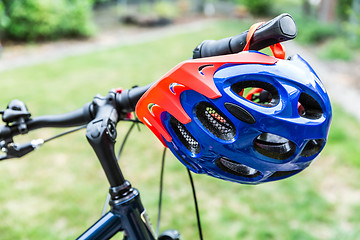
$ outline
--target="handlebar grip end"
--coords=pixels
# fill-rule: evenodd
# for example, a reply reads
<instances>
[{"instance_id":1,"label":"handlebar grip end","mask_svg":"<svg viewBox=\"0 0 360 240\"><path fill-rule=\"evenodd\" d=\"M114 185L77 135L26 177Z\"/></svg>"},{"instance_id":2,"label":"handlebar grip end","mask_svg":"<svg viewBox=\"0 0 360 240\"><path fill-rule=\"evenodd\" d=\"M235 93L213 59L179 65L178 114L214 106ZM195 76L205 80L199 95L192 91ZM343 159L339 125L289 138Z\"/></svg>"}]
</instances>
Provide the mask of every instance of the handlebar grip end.
<instances>
[{"instance_id":1,"label":"handlebar grip end","mask_svg":"<svg viewBox=\"0 0 360 240\"><path fill-rule=\"evenodd\" d=\"M257 50L257 51L270 46L277 43L293 39L297 36L297 30L295 22L291 15L287 13L284 13L263 24L255 31L253 36L250 41L249 48L251 50ZM248 31L246 31L235 36L222 39L216 41L214 40L206 40L196 47L193 52L193 59L207 57L216 56L241 52L245 48Z\"/></svg>"},{"instance_id":2,"label":"handlebar grip end","mask_svg":"<svg viewBox=\"0 0 360 240\"><path fill-rule=\"evenodd\" d=\"M259 50L267 47L271 45L285 41L291 40L295 38L297 34L297 28L294 20L291 15L287 13L284 13L265 23L258 28L255 32L252 39L251 39L249 48L252 50Z\"/></svg>"},{"instance_id":3,"label":"handlebar grip end","mask_svg":"<svg viewBox=\"0 0 360 240\"><path fill-rule=\"evenodd\" d=\"M279 27L284 36L288 36L291 39L295 38L297 34L297 28L294 20L290 14L285 13L285 14L280 15L281 17L279 21Z\"/></svg>"}]
</instances>

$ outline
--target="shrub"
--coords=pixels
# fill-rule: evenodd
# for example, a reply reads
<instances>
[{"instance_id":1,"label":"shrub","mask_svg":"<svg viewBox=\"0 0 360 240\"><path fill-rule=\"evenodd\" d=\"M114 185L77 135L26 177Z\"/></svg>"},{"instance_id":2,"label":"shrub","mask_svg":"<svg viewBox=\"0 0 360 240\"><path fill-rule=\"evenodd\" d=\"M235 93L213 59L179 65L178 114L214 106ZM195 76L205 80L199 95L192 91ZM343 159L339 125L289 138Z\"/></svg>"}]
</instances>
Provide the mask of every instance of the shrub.
<instances>
[{"instance_id":1,"label":"shrub","mask_svg":"<svg viewBox=\"0 0 360 240\"><path fill-rule=\"evenodd\" d=\"M108 4L112 2L115 2L115 0L93 0L93 4L95 7Z\"/></svg>"},{"instance_id":2,"label":"shrub","mask_svg":"<svg viewBox=\"0 0 360 240\"><path fill-rule=\"evenodd\" d=\"M154 6L154 10L157 16L167 18L172 19L176 18L179 14L178 10L174 3L172 3L161 1L162 2L157 2Z\"/></svg>"},{"instance_id":3,"label":"shrub","mask_svg":"<svg viewBox=\"0 0 360 240\"><path fill-rule=\"evenodd\" d=\"M324 23L312 18L296 18L295 20L297 24L298 30L297 40L300 42L305 43L319 43L324 41L330 38L336 37L339 33L337 28L334 24Z\"/></svg>"},{"instance_id":4,"label":"shrub","mask_svg":"<svg viewBox=\"0 0 360 240\"><path fill-rule=\"evenodd\" d=\"M3 36L3 32L5 28L6 29L9 24L10 20L6 14L6 12L5 5L0 0L0 40Z\"/></svg>"},{"instance_id":5,"label":"shrub","mask_svg":"<svg viewBox=\"0 0 360 240\"><path fill-rule=\"evenodd\" d=\"M327 42L321 47L320 52L320 57L324 58L325 59L333 60L335 59L348 61L352 59L353 57L353 53L351 48L345 39L337 38Z\"/></svg>"},{"instance_id":6,"label":"shrub","mask_svg":"<svg viewBox=\"0 0 360 240\"><path fill-rule=\"evenodd\" d=\"M267 16L271 13L272 5L273 4L271 1L265 0L243 0L244 5L246 6L251 14L258 16Z\"/></svg>"},{"instance_id":7,"label":"shrub","mask_svg":"<svg viewBox=\"0 0 360 240\"><path fill-rule=\"evenodd\" d=\"M66 36L89 36L92 32L94 28L91 21L91 4L89 0L74 0L70 1L66 0L14 0L8 7L8 13L10 21L6 29L8 36L13 39L24 40L32 40L54 39Z\"/></svg>"},{"instance_id":8,"label":"shrub","mask_svg":"<svg viewBox=\"0 0 360 240\"><path fill-rule=\"evenodd\" d=\"M90 0L74 0L70 1L66 1L67 3L66 11L63 17L63 31L65 35L84 36L89 36L94 33L95 28L92 22L92 6Z\"/></svg>"}]
</instances>

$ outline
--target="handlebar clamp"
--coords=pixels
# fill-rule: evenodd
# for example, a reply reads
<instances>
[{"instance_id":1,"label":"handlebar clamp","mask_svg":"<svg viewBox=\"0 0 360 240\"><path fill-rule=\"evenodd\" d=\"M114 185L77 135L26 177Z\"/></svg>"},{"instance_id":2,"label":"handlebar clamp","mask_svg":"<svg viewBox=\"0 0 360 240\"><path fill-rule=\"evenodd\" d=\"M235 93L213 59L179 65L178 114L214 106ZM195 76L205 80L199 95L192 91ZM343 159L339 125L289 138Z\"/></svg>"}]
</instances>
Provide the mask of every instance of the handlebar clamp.
<instances>
[{"instance_id":1,"label":"handlebar clamp","mask_svg":"<svg viewBox=\"0 0 360 240\"><path fill-rule=\"evenodd\" d=\"M2 119L8 126L10 125L17 126L19 133L24 134L28 132L26 121L29 120L31 115L28 110L26 106L22 101L16 99L11 101L5 110L1 112L2 114Z\"/></svg>"}]
</instances>

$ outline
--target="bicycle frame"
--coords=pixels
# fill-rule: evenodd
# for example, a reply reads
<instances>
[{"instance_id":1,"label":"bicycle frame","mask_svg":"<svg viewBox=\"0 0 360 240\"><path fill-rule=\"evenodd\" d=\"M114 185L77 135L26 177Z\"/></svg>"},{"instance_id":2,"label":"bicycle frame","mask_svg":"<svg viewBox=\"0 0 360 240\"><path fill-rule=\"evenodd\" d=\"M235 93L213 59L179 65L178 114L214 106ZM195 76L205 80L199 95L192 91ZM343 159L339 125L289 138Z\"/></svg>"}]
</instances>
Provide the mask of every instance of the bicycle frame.
<instances>
[{"instance_id":1,"label":"bicycle frame","mask_svg":"<svg viewBox=\"0 0 360 240\"><path fill-rule=\"evenodd\" d=\"M152 240L157 239L151 225L146 212L141 202L140 196L138 191L130 186L130 183L126 181L122 187L128 188L127 196L115 201L111 201L111 210L102 217L91 227L77 239L81 240L109 239L117 233L121 231L125 231L125 239L137 239Z\"/></svg>"}]
</instances>

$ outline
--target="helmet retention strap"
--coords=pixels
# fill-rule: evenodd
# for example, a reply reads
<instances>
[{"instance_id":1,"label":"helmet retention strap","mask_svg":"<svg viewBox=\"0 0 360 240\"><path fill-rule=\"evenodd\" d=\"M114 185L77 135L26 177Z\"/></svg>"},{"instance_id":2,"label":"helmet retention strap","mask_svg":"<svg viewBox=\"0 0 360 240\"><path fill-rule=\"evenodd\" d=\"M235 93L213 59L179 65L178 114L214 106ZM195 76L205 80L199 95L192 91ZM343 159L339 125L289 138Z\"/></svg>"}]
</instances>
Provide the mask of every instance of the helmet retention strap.
<instances>
[{"instance_id":1,"label":"helmet retention strap","mask_svg":"<svg viewBox=\"0 0 360 240\"><path fill-rule=\"evenodd\" d=\"M252 25L249 29L246 40L246 44L243 50L244 51L249 51L250 43L251 40L255 32L264 22L260 22ZM278 43L271 45L270 48L274 56L275 57L281 59L285 59L285 48L280 44L282 43Z\"/></svg>"}]
</instances>

